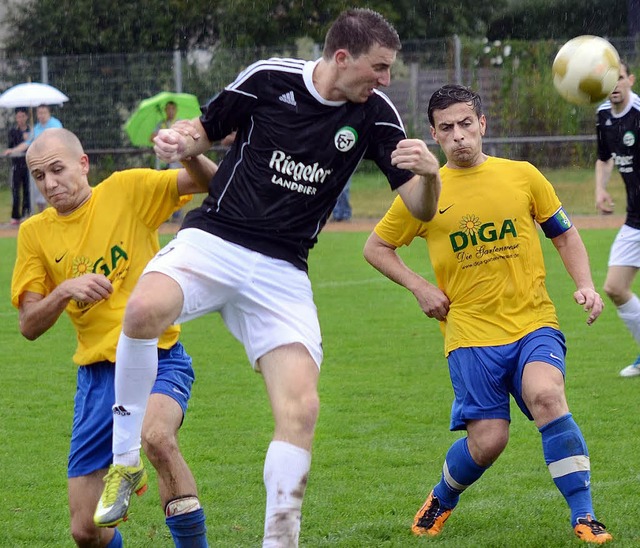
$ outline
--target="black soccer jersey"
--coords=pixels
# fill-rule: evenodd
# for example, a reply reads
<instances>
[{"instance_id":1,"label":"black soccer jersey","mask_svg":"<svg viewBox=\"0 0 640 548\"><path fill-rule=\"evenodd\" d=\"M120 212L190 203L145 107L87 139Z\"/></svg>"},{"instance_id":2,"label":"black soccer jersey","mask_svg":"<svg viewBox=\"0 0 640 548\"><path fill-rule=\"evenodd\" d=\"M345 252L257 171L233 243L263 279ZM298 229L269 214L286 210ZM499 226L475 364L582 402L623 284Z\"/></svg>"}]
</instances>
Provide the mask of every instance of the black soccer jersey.
<instances>
[{"instance_id":1,"label":"black soccer jersey","mask_svg":"<svg viewBox=\"0 0 640 548\"><path fill-rule=\"evenodd\" d=\"M623 112L617 115L612 112L610 100L605 102L597 109L597 134L598 160L607 161L613 159L624 181L627 199L627 207L625 224L640 230L640 97L632 92L629 104Z\"/></svg>"},{"instance_id":2,"label":"black soccer jersey","mask_svg":"<svg viewBox=\"0 0 640 548\"><path fill-rule=\"evenodd\" d=\"M414 173L391 166L391 152L406 135L398 113L388 98L377 90L365 103L333 102L322 99L313 84L312 77L316 62L276 58L254 63L204 107L201 120L210 141L220 140L232 131L237 130L235 141L209 185L209 194L201 206L186 216L183 226L200 228L222 238L270 256L288 261L306 271L308 253L329 216L341 191L363 158L375 161L394 190L412 177Z\"/></svg>"}]
</instances>

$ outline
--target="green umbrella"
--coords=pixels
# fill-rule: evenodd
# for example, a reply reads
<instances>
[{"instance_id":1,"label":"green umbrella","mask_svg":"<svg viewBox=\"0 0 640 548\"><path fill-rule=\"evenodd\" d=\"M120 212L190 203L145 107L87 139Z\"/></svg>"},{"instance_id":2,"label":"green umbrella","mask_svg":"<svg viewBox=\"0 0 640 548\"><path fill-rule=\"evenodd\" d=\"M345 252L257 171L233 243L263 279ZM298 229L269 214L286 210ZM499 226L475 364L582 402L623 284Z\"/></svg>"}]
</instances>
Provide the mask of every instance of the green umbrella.
<instances>
[{"instance_id":1,"label":"green umbrella","mask_svg":"<svg viewBox=\"0 0 640 548\"><path fill-rule=\"evenodd\" d=\"M199 101L195 95L183 93L161 92L140 102L138 107L127 121L124 128L133 146L148 147L154 146L150 138L157 127L165 118L165 105L169 102L174 102L177 106L176 119L191 119L197 117L201 114Z\"/></svg>"}]
</instances>

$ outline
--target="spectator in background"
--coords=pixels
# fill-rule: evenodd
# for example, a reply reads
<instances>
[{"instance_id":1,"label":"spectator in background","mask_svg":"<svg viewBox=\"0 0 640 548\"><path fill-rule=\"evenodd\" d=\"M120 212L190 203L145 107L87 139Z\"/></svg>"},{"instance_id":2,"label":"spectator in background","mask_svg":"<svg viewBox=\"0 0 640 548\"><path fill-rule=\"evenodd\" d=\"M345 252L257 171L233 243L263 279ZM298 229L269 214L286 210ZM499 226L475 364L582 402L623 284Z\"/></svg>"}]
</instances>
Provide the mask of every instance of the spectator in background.
<instances>
[{"instance_id":1,"label":"spectator in background","mask_svg":"<svg viewBox=\"0 0 640 548\"><path fill-rule=\"evenodd\" d=\"M597 136L597 159L595 165L595 188L596 208L603 214L612 214L614 205L606 187L616 164L626 187L627 201L626 218L613 243L610 252L604 290L616 308L617 313L638 344L640 344L640 300L631 287L640 266L640 195L638 191L640 183L639 166L640 158L640 136L637 129L640 122L640 97L631 90L636 78L630 71L627 63L621 61L618 82L608 99L598 107L596 124ZM620 371L622 377L634 377L640 375L640 354L635 361Z\"/></svg>"},{"instance_id":2,"label":"spectator in background","mask_svg":"<svg viewBox=\"0 0 640 548\"><path fill-rule=\"evenodd\" d=\"M52 116L49 105L41 105L37 107L36 116L38 121L35 125L28 139L13 147L4 152L7 154L12 154L24 153L35 139L45 130L51 128L63 128L62 124L59 119ZM46 200L35 183L31 187L33 191L33 198L36 206L39 212L43 211L47 205Z\"/></svg>"},{"instance_id":3,"label":"spectator in background","mask_svg":"<svg viewBox=\"0 0 640 548\"><path fill-rule=\"evenodd\" d=\"M28 139L30 130L28 123L28 113L26 107L18 107L15 111L15 125L8 131L8 149L4 151L4 154L14 156L12 159L12 174L11 178L12 190L12 204L11 225L18 225L21 219L29 216L31 208L30 197L30 183L28 170L24 156L22 152L16 153L12 152L14 148Z\"/></svg>"},{"instance_id":4,"label":"spectator in background","mask_svg":"<svg viewBox=\"0 0 640 548\"><path fill-rule=\"evenodd\" d=\"M350 188L352 179L350 178L340 194L332 213L332 220L336 222L349 221L352 216L352 210L350 202Z\"/></svg>"}]
</instances>

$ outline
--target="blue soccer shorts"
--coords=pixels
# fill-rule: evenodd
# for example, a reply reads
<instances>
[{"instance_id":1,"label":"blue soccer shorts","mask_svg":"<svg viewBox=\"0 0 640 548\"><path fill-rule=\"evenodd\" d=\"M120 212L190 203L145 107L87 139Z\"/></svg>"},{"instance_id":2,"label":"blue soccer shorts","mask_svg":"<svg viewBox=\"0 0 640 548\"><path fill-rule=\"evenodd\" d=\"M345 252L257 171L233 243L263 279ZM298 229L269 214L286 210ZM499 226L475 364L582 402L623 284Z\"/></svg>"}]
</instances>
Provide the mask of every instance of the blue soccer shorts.
<instances>
[{"instance_id":1,"label":"blue soccer shorts","mask_svg":"<svg viewBox=\"0 0 640 548\"><path fill-rule=\"evenodd\" d=\"M547 363L555 367L565 374L565 359L566 351L565 338L561 332L553 328L543 327L529 334L514 343L496 346L459 348L451 352L448 357L450 376L454 392L454 400L452 404L450 430L465 430L467 421L485 419L504 419L510 421L510 394L521 410L531 421L532 417L522 398L522 378L525 365L535 361Z\"/></svg>"},{"instance_id":2,"label":"blue soccer shorts","mask_svg":"<svg viewBox=\"0 0 640 548\"><path fill-rule=\"evenodd\" d=\"M88 475L94 471L107 468L112 463L112 436L113 428L112 407L115 401L114 387L115 367L112 362L103 361L78 368L71 442L68 463L68 478ZM157 377L151 393L165 394L175 400L185 415L195 377L190 356L186 352L182 344L178 342L168 350L158 349L159 360Z\"/></svg>"}]
</instances>

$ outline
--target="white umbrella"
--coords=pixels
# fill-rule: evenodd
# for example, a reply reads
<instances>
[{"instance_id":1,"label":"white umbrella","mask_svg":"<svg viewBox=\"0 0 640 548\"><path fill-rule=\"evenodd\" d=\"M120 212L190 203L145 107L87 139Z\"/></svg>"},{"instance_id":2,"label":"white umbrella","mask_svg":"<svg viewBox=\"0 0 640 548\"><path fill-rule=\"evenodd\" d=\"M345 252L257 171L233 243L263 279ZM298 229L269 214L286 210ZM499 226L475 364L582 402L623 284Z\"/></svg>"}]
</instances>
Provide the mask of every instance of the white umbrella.
<instances>
[{"instance_id":1,"label":"white umbrella","mask_svg":"<svg viewBox=\"0 0 640 548\"><path fill-rule=\"evenodd\" d=\"M8 108L23 107L36 107L40 105L54 105L61 104L69 100L66 95L56 88L47 84L31 82L16 85L8 89L0 95L0 107Z\"/></svg>"}]
</instances>

